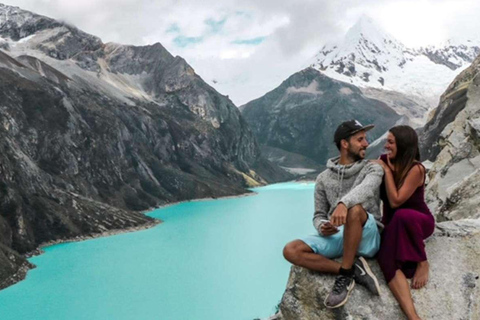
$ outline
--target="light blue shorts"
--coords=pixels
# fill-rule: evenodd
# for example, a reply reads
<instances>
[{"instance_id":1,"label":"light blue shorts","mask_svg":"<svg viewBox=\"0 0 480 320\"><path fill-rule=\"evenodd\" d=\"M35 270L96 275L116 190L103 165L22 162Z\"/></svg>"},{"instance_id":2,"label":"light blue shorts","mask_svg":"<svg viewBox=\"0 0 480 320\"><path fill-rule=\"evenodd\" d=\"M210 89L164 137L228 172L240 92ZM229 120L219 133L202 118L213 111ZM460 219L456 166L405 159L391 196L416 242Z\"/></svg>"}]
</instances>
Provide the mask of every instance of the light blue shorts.
<instances>
[{"instance_id":1,"label":"light blue shorts","mask_svg":"<svg viewBox=\"0 0 480 320\"><path fill-rule=\"evenodd\" d=\"M331 259L341 257L343 254L343 242L344 226L340 226L338 232L330 236L311 235L300 239L304 242L316 253ZM368 214L368 219L363 228L361 243L358 249L357 255L371 258L378 252L380 245L380 234L374 217L372 214Z\"/></svg>"}]
</instances>

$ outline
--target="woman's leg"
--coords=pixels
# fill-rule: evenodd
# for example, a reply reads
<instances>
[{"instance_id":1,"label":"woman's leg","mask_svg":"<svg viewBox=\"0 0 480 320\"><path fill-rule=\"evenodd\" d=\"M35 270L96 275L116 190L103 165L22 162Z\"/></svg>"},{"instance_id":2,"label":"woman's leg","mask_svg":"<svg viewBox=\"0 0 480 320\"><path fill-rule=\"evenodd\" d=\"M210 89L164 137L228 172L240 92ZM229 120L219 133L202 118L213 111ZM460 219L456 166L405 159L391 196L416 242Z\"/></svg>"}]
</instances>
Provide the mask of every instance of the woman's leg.
<instances>
[{"instance_id":1,"label":"woman's leg","mask_svg":"<svg viewBox=\"0 0 480 320\"><path fill-rule=\"evenodd\" d=\"M411 282L411 287L414 289L419 289L425 286L428 281L429 271L429 265L427 260L418 263L416 269L415 273Z\"/></svg>"},{"instance_id":2,"label":"woman's leg","mask_svg":"<svg viewBox=\"0 0 480 320\"><path fill-rule=\"evenodd\" d=\"M409 286L408 282L405 276L401 270L397 270L394 277L388 284L389 287L399 304L401 308L409 320L418 320L421 318L417 314L414 305Z\"/></svg>"}]
</instances>

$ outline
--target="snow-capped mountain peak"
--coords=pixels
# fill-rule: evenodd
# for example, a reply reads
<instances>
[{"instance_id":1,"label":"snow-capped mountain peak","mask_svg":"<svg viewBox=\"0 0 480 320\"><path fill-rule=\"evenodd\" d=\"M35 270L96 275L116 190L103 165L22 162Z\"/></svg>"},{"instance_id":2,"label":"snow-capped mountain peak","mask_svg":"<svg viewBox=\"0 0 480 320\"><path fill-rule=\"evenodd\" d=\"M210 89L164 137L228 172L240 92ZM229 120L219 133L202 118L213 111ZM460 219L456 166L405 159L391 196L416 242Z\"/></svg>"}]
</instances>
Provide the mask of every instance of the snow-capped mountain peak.
<instances>
[{"instance_id":1,"label":"snow-capped mountain peak","mask_svg":"<svg viewBox=\"0 0 480 320\"><path fill-rule=\"evenodd\" d=\"M456 75L469 65L480 52L480 48L475 40L466 41L458 43L458 39L438 46L428 46L421 48L409 48L386 31L368 16L363 15L346 33L344 37L337 42L324 45L309 65L321 71L331 78L350 83L363 88L372 88L399 92L407 95L419 104L426 108L430 108L436 105L441 94Z\"/></svg>"},{"instance_id":2,"label":"snow-capped mountain peak","mask_svg":"<svg viewBox=\"0 0 480 320\"><path fill-rule=\"evenodd\" d=\"M362 41L368 41L378 47L378 49L387 48L388 44L401 45L393 36L389 34L381 27L371 18L363 14L358 21L348 30L345 36L345 44L356 45L361 44Z\"/></svg>"},{"instance_id":3,"label":"snow-capped mountain peak","mask_svg":"<svg viewBox=\"0 0 480 320\"><path fill-rule=\"evenodd\" d=\"M383 86L381 75L372 80L373 73L369 70L376 70L379 74L387 70L393 65L402 66L405 62L405 58L404 54L405 48L402 43L386 32L371 19L370 17L363 15L348 31L343 39L336 43L330 43L325 45L315 58L313 66L323 71L332 70L336 73L349 77L358 77L364 82L379 81L378 86Z\"/></svg>"}]
</instances>

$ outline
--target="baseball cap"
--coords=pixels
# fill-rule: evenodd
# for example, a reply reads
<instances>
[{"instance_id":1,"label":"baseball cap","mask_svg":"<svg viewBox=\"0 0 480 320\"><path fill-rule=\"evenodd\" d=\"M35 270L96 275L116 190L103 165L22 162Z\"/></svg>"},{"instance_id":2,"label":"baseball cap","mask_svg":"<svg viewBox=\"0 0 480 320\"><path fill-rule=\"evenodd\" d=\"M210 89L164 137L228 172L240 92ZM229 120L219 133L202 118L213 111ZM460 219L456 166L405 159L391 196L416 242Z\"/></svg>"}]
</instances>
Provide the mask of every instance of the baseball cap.
<instances>
[{"instance_id":1,"label":"baseball cap","mask_svg":"<svg viewBox=\"0 0 480 320\"><path fill-rule=\"evenodd\" d=\"M334 136L334 140L335 144L338 144L342 139L346 139L351 136L358 132L363 130L368 131L374 127L374 126L375 125L371 124L364 126L357 120L350 120L342 123L338 126L335 132Z\"/></svg>"}]
</instances>

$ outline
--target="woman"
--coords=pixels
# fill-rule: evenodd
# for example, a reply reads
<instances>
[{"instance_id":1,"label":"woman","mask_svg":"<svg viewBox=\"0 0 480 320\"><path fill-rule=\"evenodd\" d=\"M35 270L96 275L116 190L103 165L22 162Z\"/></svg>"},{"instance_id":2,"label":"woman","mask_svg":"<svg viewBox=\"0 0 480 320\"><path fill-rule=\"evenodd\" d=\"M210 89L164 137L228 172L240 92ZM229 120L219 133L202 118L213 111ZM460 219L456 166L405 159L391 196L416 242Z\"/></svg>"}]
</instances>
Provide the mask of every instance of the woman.
<instances>
[{"instance_id":1,"label":"woman","mask_svg":"<svg viewBox=\"0 0 480 320\"><path fill-rule=\"evenodd\" d=\"M381 197L384 205L383 216L384 229L380 248L378 255L378 261L389 287L397 300L408 319L420 319L416 312L407 279L412 277L411 286L414 290L421 288L427 283L429 267L425 251L424 240L434 232L435 221L424 200L425 169L420 161L418 146L418 138L414 129L408 126L397 126L390 129L385 146L387 153L382 155L380 159L375 161L383 167L385 173L383 183L381 187Z\"/></svg>"}]
</instances>

